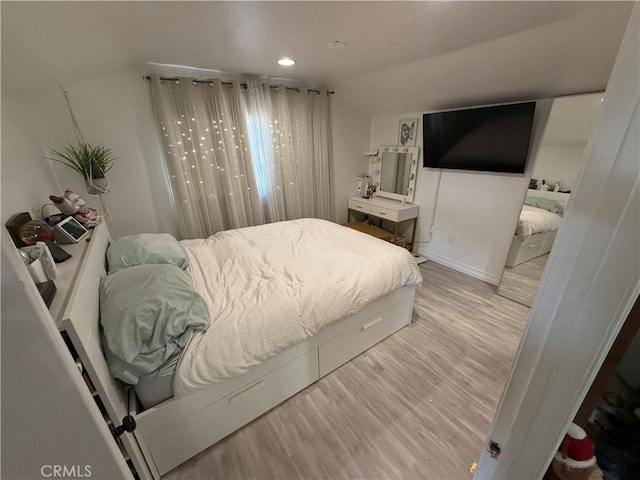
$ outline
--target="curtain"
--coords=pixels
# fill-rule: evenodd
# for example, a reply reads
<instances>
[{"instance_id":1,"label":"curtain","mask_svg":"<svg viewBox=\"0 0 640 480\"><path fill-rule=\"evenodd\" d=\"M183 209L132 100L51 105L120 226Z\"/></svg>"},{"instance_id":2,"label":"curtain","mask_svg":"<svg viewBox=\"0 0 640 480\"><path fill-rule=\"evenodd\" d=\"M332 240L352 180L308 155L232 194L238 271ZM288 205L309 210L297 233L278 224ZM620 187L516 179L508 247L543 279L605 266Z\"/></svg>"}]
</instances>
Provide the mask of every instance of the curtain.
<instances>
[{"instance_id":1,"label":"curtain","mask_svg":"<svg viewBox=\"0 0 640 480\"><path fill-rule=\"evenodd\" d=\"M330 100L326 92L315 93L304 90L292 92L283 87L271 88L256 81L247 82L245 89L237 81L225 86L218 80L197 83L190 79L164 80L154 75L151 80L151 91L154 110L164 148L170 183L178 217L178 225L181 238L203 238L221 230L305 217L314 217L333 220L332 168L330 126Z\"/></svg>"}]
</instances>

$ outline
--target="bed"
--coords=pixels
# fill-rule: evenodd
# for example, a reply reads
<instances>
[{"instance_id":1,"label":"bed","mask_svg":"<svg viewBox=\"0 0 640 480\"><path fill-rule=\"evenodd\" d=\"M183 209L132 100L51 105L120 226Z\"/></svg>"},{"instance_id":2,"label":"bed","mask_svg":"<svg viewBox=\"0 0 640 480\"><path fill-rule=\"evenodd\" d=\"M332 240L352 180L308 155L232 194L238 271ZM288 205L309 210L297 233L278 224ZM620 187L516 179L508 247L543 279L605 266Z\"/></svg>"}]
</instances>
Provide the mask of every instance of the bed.
<instances>
[{"instance_id":1,"label":"bed","mask_svg":"<svg viewBox=\"0 0 640 480\"><path fill-rule=\"evenodd\" d=\"M511 244L506 263L506 267L513 267L532 259L550 252L554 242L556 233L561 223L563 213L569 198L569 194L534 190L529 190L527 194L519 216L515 234Z\"/></svg>"},{"instance_id":2,"label":"bed","mask_svg":"<svg viewBox=\"0 0 640 480\"><path fill-rule=\"evenodd\" d=\"M105 270L105 253L109 244L108 230L103 225L95 231L78 276L63 323L111 418L121 418L129 412L136 420L136 430L122 436L141 478L157 478L223 438L398 330L410 323L416 285L422 280L410 252L356 231L322 220L304 219L294 221L222 232L208 239L183 242L190 259L189 271L195 288L205 301L212 317L210 326L191 334L181 354L172 381L176 391L173 397L147 409L141 409L132 389L127 389L110 374L101 346L98 289ZM257 282L247 273L252 267L265 282ZM269 300L283 292L287 293L284 304ZM248 287L245 303L235 301ZM250 312L243 316L238 311Z\"/></svg>"}]
</instances>

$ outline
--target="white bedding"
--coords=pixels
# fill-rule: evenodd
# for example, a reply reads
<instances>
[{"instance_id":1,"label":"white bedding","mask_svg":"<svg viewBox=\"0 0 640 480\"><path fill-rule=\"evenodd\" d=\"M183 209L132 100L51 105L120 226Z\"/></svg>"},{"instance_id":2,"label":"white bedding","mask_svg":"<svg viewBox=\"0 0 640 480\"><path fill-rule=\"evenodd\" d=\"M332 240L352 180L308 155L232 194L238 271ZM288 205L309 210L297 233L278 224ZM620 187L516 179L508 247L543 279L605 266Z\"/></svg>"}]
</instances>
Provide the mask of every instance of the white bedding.
<instances>
[{"instance_id":1,"label":"white bedding","mask_svg":"<svg viewBox=\"0 0 640 480\"><path fill-rule=\"evenodd\" d=\"M419 285L422 279L415 261L407 250L337 224L317 219L302 219L221 232L203 240L189 240L181 242L189 254L191 276L195 287L205 300L210 310L211 326L204 332L196 332L184 350L174 376L174 394L178 397L244 373L284 349L314 335L321 329L359 310L366 305L405 285Z\"/></svg>"},{"instance_id":2,"label":"white bedding","mask_svg":"<svg viewBox=\"0 0 640 480\"><path fill-rule=\"evenodd\" d=\"M557 230L561 222L562 218L560 215L538 208L527 205L523 205L516 232L518 236L525 238L533 234Z\"/></svg>"}]
</instances>

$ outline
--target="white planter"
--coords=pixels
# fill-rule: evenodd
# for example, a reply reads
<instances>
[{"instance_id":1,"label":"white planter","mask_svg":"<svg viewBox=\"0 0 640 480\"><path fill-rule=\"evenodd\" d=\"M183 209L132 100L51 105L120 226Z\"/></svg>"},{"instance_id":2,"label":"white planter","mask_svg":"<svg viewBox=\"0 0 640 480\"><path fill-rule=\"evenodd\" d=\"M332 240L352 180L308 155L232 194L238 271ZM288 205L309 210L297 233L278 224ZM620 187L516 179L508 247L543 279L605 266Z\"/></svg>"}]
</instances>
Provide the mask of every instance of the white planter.
<instances>
[{"instance_id":1,"label":"white planter","mask_svg":"<svg viewBox=\"0 0 640 480\"><path fill-rule=\"evenodd\" d=\"M107 177L103 178L95 178L91 180L85 178L85 183L87 190L88 194L101 194L109 192L109 183Z\"/></svg>"}]
</instances>

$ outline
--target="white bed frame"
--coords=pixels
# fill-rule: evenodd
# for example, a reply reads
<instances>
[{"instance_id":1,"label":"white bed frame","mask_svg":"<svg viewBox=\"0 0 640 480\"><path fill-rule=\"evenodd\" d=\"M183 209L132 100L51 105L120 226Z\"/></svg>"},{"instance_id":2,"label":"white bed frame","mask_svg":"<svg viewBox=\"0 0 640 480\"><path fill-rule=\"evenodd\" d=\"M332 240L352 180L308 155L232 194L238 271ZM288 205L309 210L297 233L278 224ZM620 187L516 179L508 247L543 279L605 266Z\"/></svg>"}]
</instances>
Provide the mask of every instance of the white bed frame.
<instances>
[{"instance_id":1,"label":"white bed frame","mask_svg":"<svg viewBox=\"0 0 640 480\"><path fill-rule=\"evenodd\" d=\"M403 287L367 306L357 313L334 324L308 339L275 356L243 375L178 399L171 399L142 412L138 412L133 389L124 390L122 385L111 377L102 352L100 338L98 295L100 279L105 272L105 254L109 241L109 233L105 225L100 225L94 232L82 263L65 311L62 323L79 355L111 419L120 419L129 414L134 416L137 426L133 433L125 433L120 437L140 477L158 479L162 475L251 421L411 322L415 287Z\"/></svg>"},{"instance_id":2,"label":"white bed frame","mask_svg":"<svg viewBox=\"0 0 640 480\"><path fill-rule=\"evenodd\" d=\"M532 259L550 252L554 242L557 231L538 233L523 238L518 235L514 235L506 262L506 267L513 267Z\"/></svg>"},{"instance_id":3,"label":"white bed frame","mask_svg":"<svg viewBox=\"0 0 640 480\"><path fill-rule=\"evenodd\" d=\"M537 233L524 238L514 235L508 255L506 263L506 267L513 267L532 259L550 252L554 242L557 231ZM554 200L560 204L566 210L570 194L539 190L528 190L525 197L533 197L544 198Z\"/></svg>"}]
</instances>

